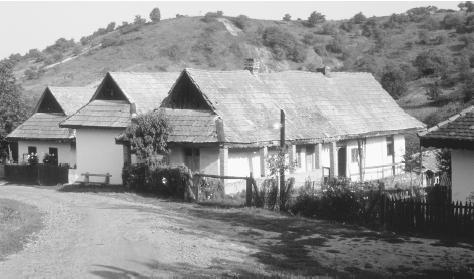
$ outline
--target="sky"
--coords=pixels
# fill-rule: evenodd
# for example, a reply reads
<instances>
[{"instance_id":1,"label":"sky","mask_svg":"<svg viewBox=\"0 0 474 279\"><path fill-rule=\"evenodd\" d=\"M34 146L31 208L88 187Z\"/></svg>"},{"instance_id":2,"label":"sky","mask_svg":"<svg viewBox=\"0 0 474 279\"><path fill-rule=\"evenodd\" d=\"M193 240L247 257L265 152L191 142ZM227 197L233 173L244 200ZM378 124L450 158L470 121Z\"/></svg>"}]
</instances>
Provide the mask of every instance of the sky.
<instances>
[{"instance_id":1,"label":"sky","mask_svg":"<svg viewBox=\"0 0 474 279\"><path fill-rule=\"evenodd\" d=\"M457 10L458 1L403 1L399 2L385 1L329 1L293 2L275 2L271 1L259 2L248 1L240 2L225 1L207 2L194 1L188 2L169 1L129 2L117 2L113 1L99 2L0 2L0 59L7 57L13 53L25 54L29 49L37 48L41 50L52 44L59 38L74 39L78 41L82 36L89 35L100 27L104 27L112 21L119 25L124 21L131 22L136 14L148 18L150 11L155 7L160 8L162 19L173 18L177 14L193 16L202 15L209 11L223 10L224 15L235 16L242 14L252 18L280 20L284 14L289 13L293 19L301 18L306 19L312 11L318 11L326 15L326 19L347 19L359 12L363 12L367 16L382 16L394 13L400 13L414 7L433 5L439 8L448 8Z\"/></svg>"}]
</instances>

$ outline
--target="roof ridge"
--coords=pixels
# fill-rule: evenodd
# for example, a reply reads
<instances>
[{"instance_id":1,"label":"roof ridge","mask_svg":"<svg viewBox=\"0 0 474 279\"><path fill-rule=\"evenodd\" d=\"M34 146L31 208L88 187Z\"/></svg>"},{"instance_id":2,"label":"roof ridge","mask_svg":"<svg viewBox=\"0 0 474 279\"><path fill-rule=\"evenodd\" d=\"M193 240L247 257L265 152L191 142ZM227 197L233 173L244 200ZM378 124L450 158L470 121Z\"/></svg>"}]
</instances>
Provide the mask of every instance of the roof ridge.
<instances>
[{"instance_id":1,"label":"roof ridge","mask_svg":"<svg viewBox=\"0 0 474 279\"><path fill-rule=\"evenodd\" d=\"M461 117L469 113L474 109L474 105L472 105L464 109L460 112L454 115L453 115L446 120L440 122L434 126L418 134L420 136L424 136L429 133L435 131L439 130L441 127L454 121L460 117Z\"/></svg>"}]
</instances>

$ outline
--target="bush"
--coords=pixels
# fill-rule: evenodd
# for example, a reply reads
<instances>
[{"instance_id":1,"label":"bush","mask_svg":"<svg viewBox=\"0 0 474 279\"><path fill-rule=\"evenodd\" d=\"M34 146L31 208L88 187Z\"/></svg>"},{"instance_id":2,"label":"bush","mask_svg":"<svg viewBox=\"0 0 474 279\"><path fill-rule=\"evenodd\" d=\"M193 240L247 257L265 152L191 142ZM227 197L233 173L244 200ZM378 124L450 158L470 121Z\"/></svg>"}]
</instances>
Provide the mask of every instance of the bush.
<instances>
[{"instance_id":1,"label":"bush","mask_svg":"<svg viewBox=\"0 0 474 279\"><path fill-rule=\"evenodd\" d=\"M456 29L462 27L464 24L464 17L461 16L457 14L448 14L443 18L442 23L443 28L448 29Z\"/></svg>"},{"instance_id":2,"label":"bush","mask_svg":"<svg viewBox=\"0 0 474 279\"><path fill-rule=\"evenodd\" d=\"M287 15L286 13L282 19L284 21L291 21L291 15L287 13Z\"/></svg>"},{"instance_id":3,"label":"bush","mask_svg":"<svg viewBox=\"0 0 474 279\"><path fill-rule=\"evenodd\" d=\"M437 8L438 7L432 6L429 6L425 7L419 7L413 8L407 11L406 13L411 21L414 22L420 22L427 18L432 12L436 12Z\"/></svg>"},{"instance_id":4,"label":"bush","mask_svg":"<svg viewBox=\"0 0 474 279\"><path fill-rule=\"evenodd\" d=\"M366 21L367 19L365 15L361 12L360 12L353 16L353 19L352 17L351 21L356 24L360 24Z\"/></svg>"},{"instance_id":5,"label":"bush","mask_svg":"<svg viewBox=\"0 0 474 279\"><path fill-rule=\"evenodd\" d=\"M307 22L310 27L313 27L320 23L326 22L325 21L325 16L322 14L316 11L313 11L308 18Z\"/></svg>"},{"instance_id":6,"label":"bush","mask_svg":"<svg viewBox=\"0 0 474 279\"><path fill-rule=\"evenodd\" d=\"M116 46L123 45L124 43L123 39L119 38L121 37L117 35L115 36L108 36L102 39L101 43L101 47L104 48L106 48L112 46Z\"/></svg>"},{"instance_id":7,"label":"bush","mask_svg":"<svg viewBox=\"0 0 474 279\"><path fill-rule=\"evenodd\" d=\"M403 95L407 91L407 86L404 74L399 67L393 66L388 66L384 68L381 80L381 84L384 89L395 99L397 99Z\"/></svg>"},{"instance_id":8,"label":"bush","mask_svg":"<svg viewBox=\"0 0 474 279\"><path fill-rule=\"evenodd\" d=\"M174 168L168 167L151 168L143 164L131 165L123 167L122 175L123 185L134 191L141 192L151 193L166 197L183 198L186 189L192 180L191 172L185 167L178 167Z\"/></svg>"},{"instance_id":9,"label":"bush","mask_svg":"<svg viewBox=\"0 0 474 279\"><path fill-rule=\"evenodd\" d=\"M419 72L423 75L440 74L446 70L448 64L447 60L446 55L440 53L440 52L431 49L426 51L421 52L415 59L413 65L418 68Z\"/></svg>"},{"instance_id":10,"label":"bush","mask_svg":"<svg viewBox=\"0 0 474 279\"><path fill-rule=\"evenodd\" d=\"M142 18L140 15L136 15L134 19L134 24L137 25L142 25L146 23L146 19Z\"/></svg>"},{"instance_id":11,"label":"bush","mask_svg":"<svg viewBox=\"0 0 474 279\"><path fill-rule=\"evenodd\" d=\"M239 15L239 16L233 19L233 23L239 28L243 30L245 30L247 26L249 23L249 18L247 16L243 15Z\"/></svg>"},{"instance_id":12,"label":"bush","mask_svg":"<svg viewBox=\"0 0 474 279\"><path fill-rule=\"evenodd\" d=\"M27 80L31 80L38 79L44 72L44 70L40 69L35 66L31 66L31 67L24 71L24 74Z\"/></svg>"},{"instance_id":13,"label":"bush","mask_svg":"<svg viewBox=\"0 0 474 279\"><path fill-rule=\"evenodd\" d=\"M161 19L161 14L159 8L154 8L150 13L150 15L149 16L151 21L155 23L160 21Z\"/></svg>"},{"instance_id":14,"label":"bush","mask_svg":"<svg viewBox=\"0 0 474 279\"><path fill-rule=\"evenodd\" d=\"M336 36L335 38L331 40L331 42L327 45L326 46L326 50L333 53L338 54L342 53L344 49L344 44L341 37L340 36Z\"/></svg>"},{"instance_id":15,"label":"bush","mask_svg":"<svg viewBox=\"0 0 474 279\"><path fill-rule=\"evenodd\" d=\"M267 27L264 31L262 36L264 45L271 48L275 58L281 60L287 58L295 62L302 62L306 57L306 51L292 34L281 29L277 27Z\"/></svg>"},{"instance_id":16,"label":"bush","mask_svg":"<svg viewBox=\"0 0 474 279\"><path fill-rule=\"evenodd\" d=\"M216 20L216 18L220 17L219 14L220 13L208 12L207 12L201 20L207 23L208 23L212 22Z\"/></svg>"},{"instance_id":17,"label":"bush","mask_svg":"<svg viewBox=\"0 0 474 279\"><path fill-rule=\"evenodd\" d=\"M442 92L438 84L436 83L434 83L427 88L426 93L427 96L429 100L436 101L434 102L439 101L442 94Z\"/></svg>"},{"instance_id":18,"label":"bush","mask_svg":"<svg viewBox=\"0 0 474 279\"><path fill-rule=\"evenodd\" d=\"M330 35L336 35L338 32L337 24L328 22L328 23L323 24L321 34Z\"/></svg>"},{"instance_id":19,"label":"bush","mask_svg":"<svg viewBox=\"0 0 474 279\"><path fill-rule=\"evenodd\" d=\"M142 25L134 24L129 24L125 22L123 22L127 24L123 24L119 29L121 34L126 34L140 30L141 26Z\"/></svg>"}]
</instances>

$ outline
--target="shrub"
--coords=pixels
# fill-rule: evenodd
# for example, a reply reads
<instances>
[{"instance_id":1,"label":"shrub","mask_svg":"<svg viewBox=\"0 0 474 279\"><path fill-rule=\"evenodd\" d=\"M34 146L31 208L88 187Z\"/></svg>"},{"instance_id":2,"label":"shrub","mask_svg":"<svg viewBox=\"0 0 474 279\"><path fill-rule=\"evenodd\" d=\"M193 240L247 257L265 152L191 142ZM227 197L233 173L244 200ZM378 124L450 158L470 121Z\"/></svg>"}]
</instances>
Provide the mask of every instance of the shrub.
<instances>
[{"instance_id":1,"label":"shrub","mask_svg":"<svg viewBox=\"0 0 474 279\"><path fill-rule=\"evenodd\" d=\"M351 21L345 21L340 24L339 28L347 32L351 32L354 28L354 23Z\"/></svg>"},{"instance_id":2,"label":"shrub","mask_svg":"<svg viewBox=\"0 0 474 279\"><path fill-rule=\"evenodd\" d=\"M442 26L446 29L456 29L462 27L464 24L464 18L461 16L457 14L448 14L443 18L442 22Z\"/></svg>"},{"instance_id":3,"label":"shrub","mask_svg":"<svg viewBox=\"0 0 474 279\"><path fill-rule=\"evenodd\" d=\"M381 80L381 84L384 89L395 99L397 99L405 93L407 89L407 86L404 74L399 67L393 66L388 66L384 68Z\"/></svg>"},{"instance_id":4,"label":"shrub","mask_svg":"<svg viewBox=\"0 0 474 279\"><path fill-rule=\"evenodd\" d=\"M470 1L465 1L467 2L462 2L458 4L458 6L461 11L465 11L467 13L474 12L474 4Z\"/></svg>"},{"instance_id":5,"label":"shrub","mask_svg":"<svg viewBox=\"0 0 474 279\"><path fill-rule=\"evenodd\" d=\"M430 39L428 31L424 30L420 30L418 33L418 42L421 44L429 44Z\"/></svg>"},{"instance_id":6,"label":"shrub","mask_svg":"<svg viewBox=\"0 0 474 279\"><path fill-rule=\"evenodd\" d=\"M438 7L432 6L429 6L425 7L419 7L413 8L407 11L406 13L411 21L416 22L420 22L427 18L432 12L436 12L437 8Z\"/></svg>"},{"instance_id":7,"label":"shrub","mask_svg":"<svg viewBox=\"0 0 474 279\"><path fill-rule=\"evenodd\" d=\"M101 47L104 48L106 48L112 46L118 46L123 44L124 43L123 39L119 38L121 37L117 35L115 36L108 36L102 39L101 43Z\"/></svg>"},{"instance_id":8,"label":"shrub","mask_svg":"<svg viewBox=\"0 0 474 279\"><path fill-rule=\"evenodd\" d=\"M428 88L426 90L426 94L429 100L435 101L435 102L440 100L440 99L442 92L438 84L436 83L429 85Z\"/></svg>"},{"instance_id":9,"label":"shrub","mask_svg":"<svg viewBox=\"0 0 474 279\"><path fill-rule=\"evenodd\" d=\"M239 16L233 19L233 23L239 28L243 30L245 30L247 26L249 23L249 18L247 16L243 15L239 15Z\"/></svg>"},{"instance_id":10,"label":"shrub","mask_svg":"<svg viewBox=\"0 0 474 279\"><path fill-rule=\"evenodd\" d=\"M474 77L471 75L469 80L466 81L464 85L462 93L463 93L465 103L466 102L468 102L472 100L474 96Z\"/></svg>"},{"instance_id":11,"label":"shrub","mask_svg":"<svg viewBox=\"0 0 474 279\"><path fill-rule=\"evenodd\" d=\"M342 39L340 36L336 36L335 38L331 40L331 42L327 45L326 46L326 50L336 54L342 53L344 49L344 44Z\"/></svg>"},{"instance_id":12,"label":"shrub","mask_svg":"<svg viewBox=\"0 0 474 279\"><path fill-rule=\"evenodd\" d=\"M140 15L136 15L134 19L134 23L132 24L138 25L142 25L146 23L146 19L142 18Z\"/></svg>"},{"instance_id":13,"label":"shrub","mask_svg":"<svg viewBox=\"0 0 474 279\"><path fill-rule=\"evenodd\" d=\"M174 168L170 167L166 167L150 168L144 164L139 164L137 165L128 165L123 168L122 175L124 186L134 191L151 193L167 197L184 198L184 194L192 179L191 172L185 167L178 167Z\"/></svg>"},{"instance_id":14,"label":"shrub","mask_svg":"<svg viewBox=\"0 0 474 279\"><path fill-rule=\"evenodd\" d=\"M160 21L161 20L161 16L160 9L158 8L154 8L150 13L150 15L149 16L151 21L155 23Z\"/></svg>"},{"instance_id":15,"label":"shrub","mask_svg":"<svg viewBox=\"0 0 474 279\"><path fill-rule=\"evenodd\" d=\"M40 69L35 66L31 66L31 67L24 71L24 74L27 80L31 80L38 79L44 72L44 70Z\"/></svg>"},{"instance_id":16,"label":"shrub","mask_svg":"<svg viewBox=\"0 0 474 279\"><path fill-rule=\"evenodd\" d=\"M329 22L324 24L323 23L321 34L330 35L336 35L338 33L338 29L336 24L334 23Z\"/></svg>"},{"instance_id":17,"label":"shrub","mask_svg":"<svg viewBox=\"0 0 474 279\"><path fill-rule=\"evenodd\" d=\"M310 27L313 27L320 23L326 22L325 21L325 15L322 14L316 11L313 11L308 18L307 22Z\"/></svg>"},{"instance_id":18,"label":"shrub","mask_svg":"<svg viewBox=\"0 0 474 279\"><path fill-rule=\"evenodd\" d=\"M126 34L140 30L141 26L142 25L134 24L129 24L125 22L123 22L127 24L123 24L119 29L121 34Z\"/></svg>"},{"instance_id":19,"label":"shrub","mask_svg":"<svg viewBox=\"0 0 474 279\"><path fill-rule=\"evenodd\" d=\"M419 72L423 75L429 75L437 73L441 73L446 70L448 64L446 56L437 51L431 49L426 51L421 52L414 60L413 65L418 68Z\"/></svg>"},{"instance_id":20,"label":"shrub","mask_svg":"<svg viewBox=\"0 0 474 279\"><path fill-rule=\"evenodd\" d=\"M211 12L207 12L201 20L207 23L209 23L215 21L219 16L219 14L217 13Z\"/></svg>"},{"instance_id":21,"label":"shrub","mask_svg":"<svg viewBox=\"0 0 474 279\"><path fill-rule=\"evenodd\" d=\"M441 23L439 21L432 17L428 17L424 22L421 27L432 31L440 29L441 25Z\"/></svg>"},{"instance_id":22,"label":"shrub","mask_svg":"<svg viewBox=\"0 0 474 279\"><path fill-rule=\"evenodd\" d=\"M105 30L107 33L111 32L115 30L116 23L114 22L110 22L105 29Z\"/></svg>"},{"instance_id":23,"label":"shrub","mask_svg":"<svg viewBox=\"0 0 474 279\"><path fill-rule=\"evenodd\" d=\"M385 28L393 28L399 25L409 22L410 20L408 16L404 14L396 14L394 13L389 17L387 21L383 24Z\"/></svg>"},{"instance_id":24,"label":"shrub","mask_svg":"<svg viewBox=\"0 0 474 279\"><path fill-rule=\"evenodd\" d=\"M360 24L366 21L367 19L365 15L361 12L360 12L353 16L353 19L352 17L351 21L356 24Z\"/></svg>"},{"instance_id":25,"label":"shrub","mask_svg":"<svg viewBox=\"0 0 474 279\"><path fill-rule=\"evenodd\" d=\"M262 36L264 45L271 48L275 58L279 60L286 58L296 62L300 62L304 61L306 54L305 49L300 45L295 37L291 33L284 31L277 27L267 27L264 31Z\"/></svg>"},{"instance_id":26,"label":"shrub","mask_svg":"<svg viewBox=\"0 0 474 279\"><path fill-rule=\"evenodd\" d=\"M283 21L291 21L291 15L287 13L288 14L285 14L283 18L282 17Z\"/></svg>"}]
</instances>

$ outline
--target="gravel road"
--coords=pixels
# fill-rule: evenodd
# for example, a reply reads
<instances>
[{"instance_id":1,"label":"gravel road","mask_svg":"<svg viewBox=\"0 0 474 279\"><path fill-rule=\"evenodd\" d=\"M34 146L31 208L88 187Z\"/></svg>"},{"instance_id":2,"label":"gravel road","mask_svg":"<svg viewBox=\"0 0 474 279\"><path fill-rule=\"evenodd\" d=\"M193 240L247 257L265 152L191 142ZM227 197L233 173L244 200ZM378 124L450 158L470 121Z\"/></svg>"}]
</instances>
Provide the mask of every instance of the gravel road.
<instances>
[{"instance_id":1,"label":"gravel road","mask_svg":"<svg viewBox=\"0 0 474 279\"><path fill-rule=\"evenodd\" d=\"M0 278L129 278L211 276L226 274L225 263L232 263L233 267L243 264L258 268L258 263L248 262L248 255L256 252L240 243L222 237L208 236L197 233L190 228L180 226L180 218L187 218L178 213L167 210L165 203L161 206L126 201L105 196L85 193L64 193L53 190L11 185L13 186L0 186L0 197L19 201L36 206L44 215L44 228L27 243L22 251L8 257L6 261L0 262Z\"/></svg>"}]
</instances>

